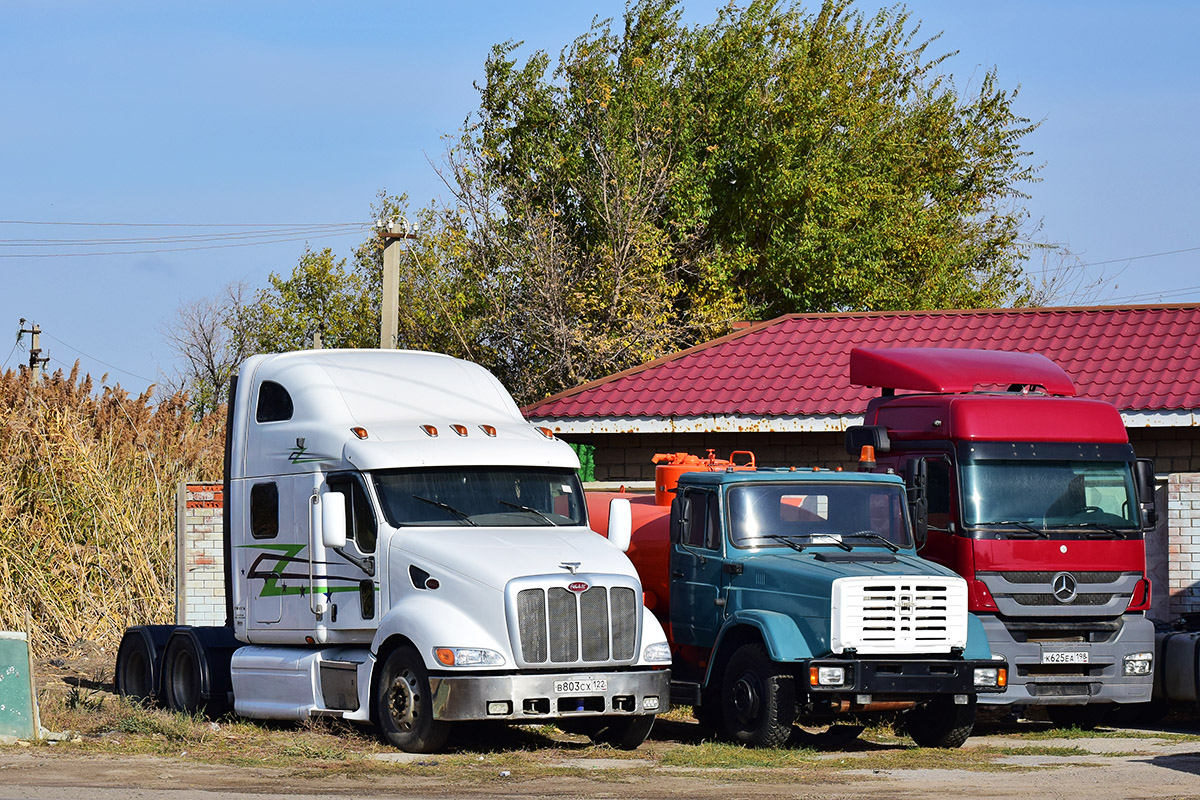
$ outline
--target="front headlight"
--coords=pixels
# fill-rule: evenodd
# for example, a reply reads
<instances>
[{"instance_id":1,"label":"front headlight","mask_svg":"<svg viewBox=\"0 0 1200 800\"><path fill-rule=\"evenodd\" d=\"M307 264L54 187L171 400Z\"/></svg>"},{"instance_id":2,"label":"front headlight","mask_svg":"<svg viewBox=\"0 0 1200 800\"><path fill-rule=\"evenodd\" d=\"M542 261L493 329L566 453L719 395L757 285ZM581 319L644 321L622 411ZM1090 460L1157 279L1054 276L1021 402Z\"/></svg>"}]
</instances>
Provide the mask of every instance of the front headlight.
<instances>
[{"instance_id":1,"label":"front headlight","mask_svg":"<svg viewBox=\"0 0 1200 800\"><path fill-rule=\"evenodd\" d=\"M643 653L643 661L651 663L660 663L669 664L671 661L671 654L668 642L658 642L645 646Z\"/></svg>"},{"instance_id":2,"label":"front headlight","mask_svg":"<svg viewBox=\"0 0 1200 800\"><path fill-rule=\"evenodd\" d=\"M1123 661L1123 675L1128 676L1148 675L1152 674L1153 654L1149 652L1140 652L1125 655Z\"/></svg>"},{"instance_id":3,"label":"front headlight","mask_svg":"<svg viewBox=\"0 0 1200 800\"><path fill-rule=\"evenodd\" d=\"M495 651L481 648L436 648L434 652L436 658L439 663L448 667L483 666L502 666L505 662L504 656Z\"/></svg>"},{"instance_id":4,"label":"front headlight","mask_svg":"<svg viewBox=\"0 0 1200 800\"><path fill-rule=\"evenodd\" d=\"M977 688L1004 688L1007 684L1007 672L1006 668L998 667L988 667L974 669L974 686Z\"/></svg>"}]
</instances>

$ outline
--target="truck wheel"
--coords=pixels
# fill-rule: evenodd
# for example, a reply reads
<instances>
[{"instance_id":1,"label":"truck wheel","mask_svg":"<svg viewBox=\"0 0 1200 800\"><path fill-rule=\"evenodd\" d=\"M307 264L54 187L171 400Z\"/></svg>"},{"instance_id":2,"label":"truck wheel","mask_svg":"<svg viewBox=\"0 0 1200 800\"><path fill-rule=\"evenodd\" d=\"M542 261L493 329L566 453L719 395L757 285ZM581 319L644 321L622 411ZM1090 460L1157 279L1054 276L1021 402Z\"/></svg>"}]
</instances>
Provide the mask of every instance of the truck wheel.
<instances>
[{"instance_id":1,"label":"truck wheel","mask_svg":"<svg viewBox=\"0 0 1200 800\"><path fill-rule=\"evenodd\" d=\"M722 708L726 734L735 742L757 747L779 747L788 740L795 715L795 690L793 677L779 664L772 662L762 644L746 644L734 652L725 670L723 683Z\"/></svg>"},{"instance_id":2,"label":"truck wheel","mask_svg":"<svg viewBox=\"0 0 1200 800\"><path fill-rule=\"evenodd\" d=\"M1046 712L1049 719L1056 728L1077 728L1081 730L1091 730L1102 724L1111 709L1111 705L1106 703L1089 703L1081 705L1054 705L1046 706Z\"/></svg>"},{"instance_id":3,"label":"truck wheel","mask_svg":"<svg viewBox=\"0 0 1200 800\"><path fill-rule=\"evenodd\" d=\"M174 635L170 640L165 651L163 667L162 687L164 703L169 710L194 716L199 713L202 707L202 682L201 669L202 655L198 653L195 644L188 635Z\"/></svg>"},{"instance_id":4,"label":"truck wheel","mask_svg":"<svg viewBox=\"0 0 1200 800\"><path fill-rule=\"evenodd\" d=\"M606 725L592 738L599 743L606 743L617 749L624 750L633 750L640 746L648 736L653 726L655 719L655 714L604 718Z\"/></svg>"},{"instance_id":5,"label":"truck wheel","mask_svg":"<svg viewBox=\"0 0 1200 800\"><path fill-rule=\"evenodd\" d=\"M969 703L962 705L954 704L952 695L940 695L923 706L908 710L904 716L907 732L919 747L950 748L957 748L962 746L970 736L974 725L976 709L976 699L974 695L970 696Z\"/></svg>"},{"instance_id":6,"label":"truck wheel","mask_svg":"<svg viewBox=\"0 0 1200 800\"><path fill-rule=\"evenodd\" d=\"M119 695L146 706L152 705L156 698L153 657L147 640L139 634L127 632L121 642L116 661L115 678L116 690Z\"/></svg>"},{"instance_id":7,"label":"truck wheel","mask_svg":"<svg viewBox=\"0 0 1200 800\"><path fill-rule=\"evenodd\" d=\"M389 744L405 752L430 753L437 751L444 743L449 733L450 724L433 718L431 693L427 671L418 652L410 646L402 646L391 652L385 661L374 699L374 708L381 737Z\"/></svg>"}]
</instances>

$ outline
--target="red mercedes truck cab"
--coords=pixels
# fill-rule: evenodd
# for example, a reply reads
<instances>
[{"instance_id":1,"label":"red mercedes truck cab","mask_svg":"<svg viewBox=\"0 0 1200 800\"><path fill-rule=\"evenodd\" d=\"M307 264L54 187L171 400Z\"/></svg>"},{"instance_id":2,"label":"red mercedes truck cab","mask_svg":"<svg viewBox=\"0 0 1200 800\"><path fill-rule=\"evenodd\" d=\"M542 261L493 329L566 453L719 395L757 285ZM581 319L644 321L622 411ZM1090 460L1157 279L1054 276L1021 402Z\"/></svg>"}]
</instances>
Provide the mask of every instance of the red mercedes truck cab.
<instances>
[{"instance_id":1,"label":"red mercedes truck cab","mask_svg":"<svg viewBox=\"0 0 1200 800\"><path fill-rule=\"evenodd\" d=\"M893 470L906 478L923 557L948 566L968 581L970 610L982 620L993 652L1005 656L1011 669L1007 693L980 697L979 702L1043 706L1055 724L1095 725L1114 704L1149 702L1152 689L1154 628L1145 615L1150 603L1143 536L1153 525L1153 464L1135 457L1118 410L1108 403L1076 397L1074 384L1060 367L1038 354L943 348L856 349L851 352L850 382L882 390L868 405L863 424L847 430L846 451L857 456L866 444L875 449L878 470Z\"/></svg>"}]
</instances>

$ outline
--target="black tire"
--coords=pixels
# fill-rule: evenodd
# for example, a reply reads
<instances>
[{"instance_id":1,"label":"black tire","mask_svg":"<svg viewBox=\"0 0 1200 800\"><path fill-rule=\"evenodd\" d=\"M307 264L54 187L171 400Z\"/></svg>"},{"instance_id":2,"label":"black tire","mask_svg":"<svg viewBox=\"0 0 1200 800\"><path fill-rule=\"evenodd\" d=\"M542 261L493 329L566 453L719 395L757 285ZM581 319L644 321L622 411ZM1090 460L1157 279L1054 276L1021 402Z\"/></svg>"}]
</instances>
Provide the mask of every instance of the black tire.
<instances>
[{"instance_id":1,"label":"black tire","mask_svg":"<svg viewBox=\"0 0 1200 800\"><path fill-rule=\"evenodd\" d=\"M163 703L169 710L194 716L202 711L204 705L202 695L202 668L203 656L197 650L194 642L189 636L177 635L170 639L164 655L162 682Z\"/></svg>"},{"instance_id":2,"label":"black tire","mask_svg":"<svg viewBox=\"0 0 1200 800\"><path fill-rule=\"evenodd\" d=\"M923 747L951 749L961 747L968 739L974 726L976 707L976 697L971 695L967 704L955 704L953 696L942 695L919 707L909 710L904 717L907 732L918 746Z\"/></svg>"},{"instance_id":3,"label":"black tire","mask_svg":"<svg viewBox=\"0 0 1200 800\"><path fill-rule=\"evenodd\" d=\"M158 690L156 684L154 666L154 654L146 638L139 633L126 633L122 640L117 656L114 681L119 695L146 706L154 705L157 701Z\"/></svg>"},{"instance_id":4,"label":"black tire","mask_svg":"<svg viewBox=\"0 0 1200 800\"><path fill-rule=\"evenodd\" d=\"M725 732L732 741L755 747L779 747L788 741L795 716L795 688L793 676L781 665L772 661L761 644L746 644L734 652L725 670L722 685L722 709Z\"/></svg>"},{"instance_id":5,"label":"black tire","mask_svg":"<svg viewBox=\"0 0 1200 800\"><path fill-rule=\"evenodd\" d=\"M794 727L789 743L793 746L824 750L838 749L857 739L864 729L864 725L836 723L823 726L819 725L812 726L803 723Z\"/></svg>"},{"instance_id":6,"label":"black tire","mask_svg":"<svg viewBox=\"0 0 1200 800\"><path fill-rule=\"evenodd\" d=\"M1111 704L1105 703L1090 703L1081 705L1051 705L1045 707L1048 718L1056 728L1076 728L1082 730L1092 730L1103 723L1111 710Z\"/></svg>"},{"instance_id":7,"label":"black tire","mask_svg":"<svg viewBox=\"0 0 1200 800\"><path fill-rule=\"evenodd\" d=\"M432 700L427 670L418 652L408 645L393 650L384 662L373 700L378 729L382 739L393 747L410 753L434 753L442 747L450 731L450 723L433 719Z\"/></svg>"}]
</instances>

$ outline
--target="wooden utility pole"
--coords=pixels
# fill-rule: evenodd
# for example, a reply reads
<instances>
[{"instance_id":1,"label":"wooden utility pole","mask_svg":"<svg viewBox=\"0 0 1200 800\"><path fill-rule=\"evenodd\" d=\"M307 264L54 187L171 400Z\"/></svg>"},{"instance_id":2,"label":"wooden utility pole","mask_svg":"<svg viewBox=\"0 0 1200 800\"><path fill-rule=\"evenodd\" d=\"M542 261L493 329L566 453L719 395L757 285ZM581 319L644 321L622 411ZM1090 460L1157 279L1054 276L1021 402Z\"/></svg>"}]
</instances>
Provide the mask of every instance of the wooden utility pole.
<instances>
[{"instance_id":1,"label":"wooden utility pole","mask_svg":"<svg viewBox=\"0 0 1200 800\"><path fill-rule=\"evenodd\" d=\"M416 228L411 228L406 219L394 219L380 227L380 237L384 240L381 313L380 349L397 349L398 341L400 242L407 239L417 239Z\"/></svg>"}]
</instances>

